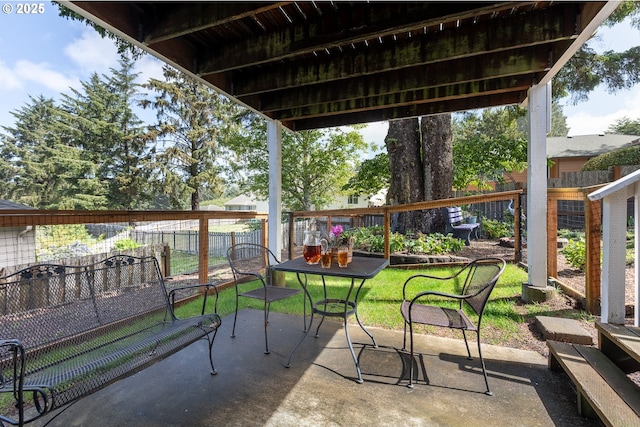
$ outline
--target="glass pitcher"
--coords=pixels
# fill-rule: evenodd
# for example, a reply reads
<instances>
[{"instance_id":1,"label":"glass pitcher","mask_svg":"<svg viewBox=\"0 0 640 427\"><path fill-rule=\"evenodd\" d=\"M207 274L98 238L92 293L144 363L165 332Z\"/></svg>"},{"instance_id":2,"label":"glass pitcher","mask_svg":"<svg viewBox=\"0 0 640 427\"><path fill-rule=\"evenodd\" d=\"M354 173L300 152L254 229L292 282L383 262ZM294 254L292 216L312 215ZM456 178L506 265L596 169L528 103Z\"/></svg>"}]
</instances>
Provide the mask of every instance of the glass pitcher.
<instances>
[{"instance_id":1,"label":"glass pitcher","mask_svg":"<svg viewBox=\"0 0 640 427\"><path fill-rule=\"evenodd\" d=\"M308 264L318 264L321 258L321 246L320 233L319 231L305 230L304 233L303 252L303 256L305 260Z\"/></svg>"}]
</instances>

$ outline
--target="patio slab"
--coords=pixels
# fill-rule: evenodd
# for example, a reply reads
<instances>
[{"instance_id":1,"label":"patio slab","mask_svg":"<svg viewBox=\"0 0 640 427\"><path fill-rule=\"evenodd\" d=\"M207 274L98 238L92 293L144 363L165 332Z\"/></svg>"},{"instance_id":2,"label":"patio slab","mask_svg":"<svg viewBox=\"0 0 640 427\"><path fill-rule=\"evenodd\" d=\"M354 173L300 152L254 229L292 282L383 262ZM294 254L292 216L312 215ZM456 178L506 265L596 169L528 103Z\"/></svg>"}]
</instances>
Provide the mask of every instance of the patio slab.
<instances>
[{"instance_id":1,"label":"patio slab","mask_svg":"<svg viewBox=\"0 0 640 427\"><path fill-rule=\"evenodd\" d=\"M322 325L319 338L313 338L313 330L295 354L290 368L284 368L290 350L302 335L302 317L271 313L269 332L271 355L265 355L261 311L244 309L239 314L236 338L229 338L233 317L224 318L214 345L214 361L219 374L211 376L208 369L207 347L204 341L194 343L176 354L130 377L117 382L35 423L39 426L163 426L366 426L370 425L417 426L601 426L598 420L586 420L577 414L575 393L564 374L548 371L546 358L535 352L485 345L483 349L493 396L485 396L483 376L477 359L467 360L463 341L429 336L420 336L416 343L419 380L413 390L406 388L406 368L409 356L402 350L402 332L369 327L380 347L372 348L370 339L354 324L349 329L362 369L364 384L355 383L355 367L347 346L342 323L327 319Z\"/></svg>"}]
</instances>

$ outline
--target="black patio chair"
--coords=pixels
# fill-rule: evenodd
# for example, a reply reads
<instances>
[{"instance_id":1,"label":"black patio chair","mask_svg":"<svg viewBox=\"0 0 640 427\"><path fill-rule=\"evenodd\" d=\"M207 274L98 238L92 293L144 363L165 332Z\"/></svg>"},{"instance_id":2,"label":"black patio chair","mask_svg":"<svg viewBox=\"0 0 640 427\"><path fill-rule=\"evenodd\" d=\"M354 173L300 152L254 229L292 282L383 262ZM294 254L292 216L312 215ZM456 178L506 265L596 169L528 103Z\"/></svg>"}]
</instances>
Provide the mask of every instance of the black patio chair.
<instances>
[{"instance_id":1,"label":"black patio chair","mask_svg":"<svg viewBox=\"0 0 640 427\"><path fill-rule=\"evenodd\" d=\"M486 304L493 289L498 279L503 272L506 265L505 260L498 258L481 258L468 263L454 274L447 277L439 277L422 274L412 276L405 281L403 288L403 300L401 306L401 312L405 322L404 329L403 350L406 350L407 326L410 334L410 355L409 388L413 388L413 363L414 357L413 324L421 324L462 330L468 356L468 360L472 360L467 340L466 331L476 332L478 351L486 386L486 394L491 395L481 349L480 336L481 321ZM454 288L453 293L425 290L433 280L450 281ZM458 308L449 308L438 306L438 302L448 301L458 301ZM468 310L473 312L478 316L475 321L467 315Z\"/></svg>"},{"instance_id":2,"label":"black patio chair","mask_svg":"<svg viewBox=\"0 0 640 427\"><path fill-rule=\"evenodd\" d=\"M280 262L270 249L260 245L248 243L241 243L233 246L227 250L227 258L233 274L236 293L236 300L234 320L231 337L234 338L239 302L239 297L245 297L262 300L264 304L265 353L269 354L267 327L271 303L291 297L301 292L302 290L272 285L271 270L271 264ZM257 288L245 291L241 290L243 284L256 278L262 284ZM306 328L306 312L304 318Z\"/></svg>"}]
</instances>

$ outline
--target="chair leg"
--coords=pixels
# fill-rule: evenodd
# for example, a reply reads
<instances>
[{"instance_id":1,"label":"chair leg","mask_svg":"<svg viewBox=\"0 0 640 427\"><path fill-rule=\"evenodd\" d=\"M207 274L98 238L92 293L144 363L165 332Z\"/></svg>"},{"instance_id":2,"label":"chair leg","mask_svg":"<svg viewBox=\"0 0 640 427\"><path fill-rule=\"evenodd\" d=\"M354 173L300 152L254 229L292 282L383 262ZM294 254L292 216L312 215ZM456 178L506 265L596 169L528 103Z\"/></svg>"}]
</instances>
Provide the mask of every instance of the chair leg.
<instances>
[{"instance_id":1,"label":"chair leg","mask_svg":"<svg viewBox=\"0 0 640 427\"><path fill-rule=\"evenodd\" d=\"M407 327L407 323L405 320L404 325L403 343L402 350L405 351L406 351L406 343Z\"/></svg>"},{"instance_id":2,"label":"chair leg","mask_svg":"<svg viewBox=\"0 0 640 427\"><path fill-rule=\"evenodd\" d=\"M462 328L462 332L466 348L468 356L467 357L468 360L473 360L473 359L470 353L470 349L468 343L466 335L466 331L463 329Z\"/></svg>"},{"instance_id":3,"label":"chair leg","mask_svg":"<svg viewBox=\"0 0 640 427\"><path fill-rule=\"evenodd\" d=\"M409 323L410 344L409 377L409 383L407 386L408 388L412 389L414 388L413 381L414 351L413 332L412 325L413 324ZM405 328L406 330L406 326L405 324Z\"/></svg>"},{"instance_id":4,"label":"chair leg","mask_svg":"<svg viewBox=\"0 0 640 427\"><path fill-rule=\"evenodd\" d=\"M270 305L265 299L264 314L264 323L265 343L265 354L269 354L270 352L268 346L268 333L267 335L268 320Z\"/></svg>"},{"instance_id":5,"label":"chair leg","mask_svg":"<svg viewBox=\"0 0 640 427\"><path fill-rule=\"evenodd\" d=\"M235 310L233 326L232 331L231 338L235 338L235 330L237 318L238 309L239 301L239 297L236 290L236 299Z\"/></svg>"},{"instance_id":6,"label":"chair leg","mask_svg":"<svg viewBox=\"0 0 640 427\"><path fill-rule=\"evenodd\" d=\"M486 391L485 394L491 396L494 394L490 391L486 369L485 364L483 358L481 349L480 336L479 332L477 332L477 343L480 361L483 372L486 387Z\"/></svg>"}]
</instances>

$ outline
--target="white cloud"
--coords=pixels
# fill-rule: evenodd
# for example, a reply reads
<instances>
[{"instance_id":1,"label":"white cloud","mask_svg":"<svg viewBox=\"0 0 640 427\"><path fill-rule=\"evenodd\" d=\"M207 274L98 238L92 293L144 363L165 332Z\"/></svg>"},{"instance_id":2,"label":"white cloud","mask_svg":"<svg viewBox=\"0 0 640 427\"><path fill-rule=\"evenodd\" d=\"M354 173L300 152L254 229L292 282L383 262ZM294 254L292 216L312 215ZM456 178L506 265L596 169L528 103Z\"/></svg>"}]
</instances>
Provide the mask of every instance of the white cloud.
<instances>
[{"instance_id":1,"label":"white cloud","mask_svg":"<svg viewBox=\"0 0 640 427\"><path fill-rule=\"evenodd\" d=\"M102 38L94 29L88 29L82 33L81 37L74 40L64 48L65 55L70 58L72 62L86 72L93 73L93 72L102 73L108 72L109 68L117 68L118 62L118 53L113 41L108 38Z\"/></svg>"},{"instance_id":2,"label":"white cloud","mask_svg":"<svg viewBox=\"0 0 640 427\"><path fill-rule=\"evenodd\" d=\"M78 80L76 77L67 75L52 69L50 64L46 63L35 63L30 61L23 60L16 62L15 72L26 85L33 89L33 84L38 85L57 92L66 92L69 88L78 85Z\"/></svg>"},{"instance_id":3,"label":"white cloud","mask_svg":"<svg viewBox=\"0 0 640 427\"><path fill-rule=\"evenodd\" d=\"M374 143L380 146L384 146L384 140L388 132L388 122L384 121L385 122L376 122L368 123L366 127L359 132L363 137L366 142L370 143Z\"/></svg>"},{"instance_id":4,"label":"white cloud","mask_svg":"<svg viewBox=\"0 0 640 427\"><path fill-rule=\"evenodd\" d=\"M57 92L67 91L69 87L78 85L78 79L73 76L69 76L54 70L50 64L46 63L37 63L25 60L21 60L16 62L13 68L0 62L0 91L9 91L22 90L27 88L29 92L41 92L46 89Z\"/></svg>"},{"instance_id":5,"label":"white cloud","mask_svg":"<svg viewBox=\"0 0 640 427\"><path fill-rule=\"evenodd\" d=\"M16 74L15 71L8 67L0 60L0 76L3 76L0 79L0 92L6 90L13 90L21 88L23 85L19 78Z\"/></svg>"},{"instance_id":6,"label":"white cloud","mask_svg":"<svg viewBox=\"0 0 640 427\"><path fill-rule=\"evenodd\" d=\"M578 135L587 135L603 133L618 120L625 117L634 120L640 119L640 106L637 101L640 97L640 87L635 87L630 90L621 90L614 94L608 94L602 90L598 90L592 95L590 95L589 100L574 106L566 106L562 109L567 117L567 123L570 129L569 134L573 136Z\"/></svg>"},{"instance_id":7,"label":"white cloud","mask_svg":"<svg viewBox=\"0 0 640 427\"><path fill-rule=\"evenodd\" d=\"M135 72L140 74L138 78L138 83L145 84L150 78L154 78L160 80L164 80L162 69L164 63L151 55L145 55L140 59L136 61L135 66Z\"/></svg>"}]
</instances>

